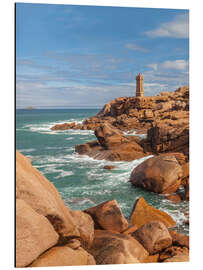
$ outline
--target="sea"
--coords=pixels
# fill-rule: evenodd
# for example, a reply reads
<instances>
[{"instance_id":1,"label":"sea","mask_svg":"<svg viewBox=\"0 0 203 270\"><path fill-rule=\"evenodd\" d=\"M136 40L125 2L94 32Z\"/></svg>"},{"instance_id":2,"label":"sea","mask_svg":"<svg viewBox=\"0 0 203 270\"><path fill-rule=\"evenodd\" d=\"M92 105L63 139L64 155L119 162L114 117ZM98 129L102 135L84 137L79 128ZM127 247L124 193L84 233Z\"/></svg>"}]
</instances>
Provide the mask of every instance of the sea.
<instances>
[{"instance_id":1,"label":"sea","mask_svg":"<svg viewBox=\"0 0 203 270\"><path fill-rule=\"evenodd\" d=\"M185 215L189 210L189 203L184 201L179 203L173 203L165 199L163 195L158 194L133 187L129 181L130 175L133 169L150 156L129 162L113 162L102 160L95 160L85 155L80 155L75 152L75 145L84 143L96 139L93 131L89 130L76 130L52 131L50 128L56 124L73 122L80 123L87 118L96 115L100 109L36 109L32 110L24 109L16 109L16 147L21 153L30 158L32 165L38 169L50 182L52 182L59 192L65 204L72 210L83 210L101 203L105 201L115 199L118 203L124 215L128 220L134 204L137 199L141 196L151 205L168 213L176 222L175 230L189 235L189 226L184 223L187 219ZM113 165L117 167L112 170L103 169L105 165ZM145 133L138 136L144 137Z\"/></svg>"}]
</instances>

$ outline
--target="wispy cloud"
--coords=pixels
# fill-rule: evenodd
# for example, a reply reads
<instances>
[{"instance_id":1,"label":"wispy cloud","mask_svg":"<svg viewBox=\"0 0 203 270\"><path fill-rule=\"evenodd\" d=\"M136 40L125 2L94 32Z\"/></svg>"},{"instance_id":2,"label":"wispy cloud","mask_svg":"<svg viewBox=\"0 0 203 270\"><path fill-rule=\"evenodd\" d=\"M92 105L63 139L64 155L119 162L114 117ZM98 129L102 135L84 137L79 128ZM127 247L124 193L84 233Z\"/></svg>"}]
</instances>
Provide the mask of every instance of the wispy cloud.
<instances>
[{"instance_id":1,"label":"wispy cloud","mask_svg":"<svg viewBox=\"0 0 203 270\"><path fill-rule=\"evenodd\" d=\"M17 65L23 65L27 66L28 65L34 65L34 62L32 60L26 59L18 59L16 62Z\"/></svg>"},{"instance_id":2,"label":"wispy cloud","mask_svg":"<svg viewBox=\"0 0 203 270\"><path fill-rule=\"evenodd\" d=\"M157 94L162 91L173 91L177 89L178 87L189 84L189 60L185 60L181 59L183 60L167 60L162 62L156 63L151 63L146 65L146 67L150 69L148 70L143 73L144 75L144 85L145 91L148 95L153 93L153 95Z\"/></svg>"},{"instance_id":3,"label":"wispy cloud","mask_svg":"<svg viewBox=\"0 0 203 270\"><path fill-rule=\"evenodd\" d=\"M135 80L136 66L134 58L132 61L134 65L129 67L129 63L130 59L125 59L111 55L87 54L80 54L71 55L68 53L53 53L44 55L44 61L37 59L30 60L25 58L17 60L17 103L18 107L25 107L29 106L40 107L47 106L51 107L76 106L87 106L91 107L93 103L97 107L101 107L110 100L120 96L133 96L135 93ZM157 63L150 63L145 66L144 77L144 87L146 95L155 95L163 90L173 91L179 86L188 84L188 60L181 60L165 61ZM51 63L54 63L53 67Z\"/></svg>"},{"instance_id":4,"label":"wispy cloud","mask_svg":"<svg viewBox=\"0 0 203 270\"><path fill-rule=\"evenodd\" d=\"M154 63L150 64L147 65L147 67L154 69L152 70L157 70L158 68L158 64Z\"/></svg>"},{"instance_id":5,"label":"wispy cloud","mask_svg":"<svg viewBox=\"0 0 203 270\"><path fill-rule=\"evenodd\" d=\"M188 68L189 64L190 63L186 60L177 60L173 61L166 61L161 64L161 67L165 69L171 69L182 70L186 70Z\"/></svg>"},{"instance_id":6,"label":"wispy cloud","mask_svg":"<svg viewBox=\"0 0 203 270\"><path fill-rule=\"evenodd\" d=\"M188 14L180 14L182 15L177 15L173 20L162 24L157 28L156 29L145 32L146 35L150 37L163 37L182 38L189 38L189 18Z\"/></svg>"},{"instance_id":7,"label":"wispy cloud","mask_svg":"<svg viewBox=\"0 0 203 270\"><path fill-rule=\"evenodd\" d=\"M189 61L187 60L174 60L172 61L168 60L166 61L165 61L161 63L152 63L147 65L147 67L151 68L156 71L159 70L163 69L167 70L169 69L174 70L178 70L183 71L188 69L189 65Z\"/></svg>"},{"instance_id":8,"label":"wispy cloud","mask_svg":"<svg viewBox=\"0 0 203 270\"><path fill-rule=\"evenodd\" d=\"M125 47L128 49L142 52L148 52L148 50L142 47L137 45L138 44L132 43L128 43L124 45L126 46Z\"/></svg>"},{"instance_id":9,"label":"wispy cloud","mask_svg":"<svg viewBox=\"0 0 203 270\"><path fill-rule=\"evenodd\" d=\"M130 96L134 95L135 91L135 86L130 84L113 85L109 84L104 85L97 83L97 85L89 85L82 83L75 83L69 86L61 87L56 87L56 85L50 86L36 82L31 83L26 81L18 81L17 84L17 107L22 108L30 106L38 107L93 107L103 107L104 104L117 97L122 96Z\"/></svg>"}]
</instances>

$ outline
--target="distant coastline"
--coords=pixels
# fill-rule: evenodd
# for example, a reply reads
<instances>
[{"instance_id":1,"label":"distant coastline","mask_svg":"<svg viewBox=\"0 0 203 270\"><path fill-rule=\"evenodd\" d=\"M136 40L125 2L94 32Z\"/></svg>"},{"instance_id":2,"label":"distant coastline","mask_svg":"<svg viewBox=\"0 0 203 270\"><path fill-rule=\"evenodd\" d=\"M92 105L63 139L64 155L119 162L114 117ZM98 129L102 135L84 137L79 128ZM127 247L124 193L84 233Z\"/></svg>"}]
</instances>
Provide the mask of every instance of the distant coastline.
<instances>
[{"instance_id":1,"label":"distant coastline","mask_svg":"<svg viewBox=\"0 0 203 270\"><path fill-rule=\"evenodd\" d=\"M28 106L28 107L24 109L31 110L35 110L36 108L32 106Z\"/></svg>"},{"instance_id":2,"label":"distant coastline","mask_svg":"<svg viewBox=\"0 0 203 270\"><path fill-rule=\"evenodd\" d=\"M17 107L16 110L82 110L80 109L87 110L100 110L103 108L101 107L67 107L69 108L65 107L46 107L48 108L40 107L34 107L30 109L29 107L23 107L21 108Z\"/></svg>"}]
</instances>

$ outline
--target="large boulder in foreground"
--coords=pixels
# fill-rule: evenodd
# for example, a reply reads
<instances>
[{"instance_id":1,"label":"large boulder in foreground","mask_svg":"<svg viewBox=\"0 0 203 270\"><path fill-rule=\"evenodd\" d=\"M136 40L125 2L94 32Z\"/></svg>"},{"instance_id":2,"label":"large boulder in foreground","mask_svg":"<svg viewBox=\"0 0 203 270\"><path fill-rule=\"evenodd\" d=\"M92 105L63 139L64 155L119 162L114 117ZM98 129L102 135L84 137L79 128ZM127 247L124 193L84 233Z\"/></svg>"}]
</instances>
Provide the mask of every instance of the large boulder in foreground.
<instances>
[{"instance_id":1,"label":"large boulder in foreground","mask_svg":"<svg viewBox=\"0 0 203 270\"><path fill-rule=\"evenodd\" d=\"M146 258L147 258L149 254L139 242L131 236L122 234L117 234L109 231L101 230L95 230L95 237L91 248L89 252L93 255L96 261L96 264L126 264L144 262Z\"/></svg>"},{"instance_id":2,"label":"large boulder in foreground","mask_svg":"<svg viewBox=\"0 0 203 270\"><path fill-rule=\"evenodd\" d=\"M57 243L59 236L55 231L53 227L48 220L48 219L34 211L27 203L22 200L18 199L16 201L16 267L25 267L33 261L42 253Z\"/></svg>"},{"instance_id":3,"label":"large boulder in foreground","mask_svg":"<svg viewBox=\"0 0 203 270\"><path fill-rule=\"evenodd\" d=\"M174 193L179 187L181 185L182 169L175 157L169 155L165 156L157 156L149 158L136 167L132 172L130 178L130 182L136 187L140 187L150 191L158 193L167 194Z\"/></svg>"},{"instance_id":4,"label":"large boulder in foreground","mask_svg":"<svg viewBox=\"0 0 203 270\"><path fill-rule=\"evenodd\" d=\"M186 261L189 260L189 252L188 248L184 247L175 246L171 246L165 249L166 250L161 251L159 257L159 261L165 262L166 260L173 261L173 257L175 259L176 256L181 256L181 257L183 256L188 259L182 261Z\"/></svg>"},{"instance_id":5,"label":"large boulder in foreground","mask_svg":"<svg viewBox=\"0 0 203 270\"><path fill-rule=\"evenodd\" d=\"M155 263L159 261L159 254L154 254L156 255L151 255L146 258L144 262L145 263Z\"/></svg>"},{"instance_id":6,"label":"large boulder in foreground","mask_svg":"<svg viewBox=\"0 0 203 270\"><path fill-rule=\"evenodd\" d=\"M139 227L147 223L154 221L160 221L165 224L166 227L172 227L175 225L175 221L166 213L155 208L151 206L145 201L143 197L140 197L135 203L130 218L130 223Z\"/></svg>"},{"instance_id":7,"label":"large boulder in foreground","mask_svg":"<svg viewBox=\"0 0 203 270\"><path fill-rule=\"evenodd\" d=\"M66 207L54 185L47 180L37 169L32 166L30 160L22 155L20 152L16 151L16 198L24 200L31 208L39 214L47 218L53 226L56 232L60 235L60 240L65 241L66 237L73 236L80 236L79 232L73 218L70 213L70 210Z\"/></svg>"},{"instance_id":8,"label":"large boulder in foreground","mask_svg":"<svg viewBox=\"0 0 203 270\"><path fill-rule=\"evenodd\" d=\"M86 249L90 248L91 245L93 241L94 235L94 224L93 220L90 215L87 214L79 210L74 210L76 211L71 211L71 215L73 216L75 224L76 224L80 234L80 239L82 246Z\"/></svg>"},{"instance_id":9,"label":"large boulder in foreground","mask_svg":"<svg viewBox=\"0 0 203 270\"><path fill-rule=\"evenodd\" d=\"M169 232L172 238L172 241L174 246L187 247L189 250L189 236L187 235L182 234L175 231L171 231Z\"/></svg>"},{"instance_id":10,"label":"large boulder in foreground","mask_svg":"<svg viewBox=\"0 0 203 270\"><path fill-rule=\"evenodd\" d=\"M179 254L181 255L176 255L165 260L162 262L189 262L189 254Z\"/></svg>"},{"instance_id":11,"label":"large boulder in foreground","mask_svg":"<svg viewBox=\"0 0 203 270\"><path fill-rule=\"evenodd\" d=\"M132 234L135 239L139 241L149 253L151 255L158 253L172 244L172 239L167 228L166 227L162 222L158 221L154 221L144 225L139 228Z\"/></svg>"},{"instance_id":12,"label":"large boulder in foreground","mask_svg":"<svg viewBox=\"0 0 203 270\"><path fill-rule=\"evenodd\" d=\"M94 265L96 264L94 258L82 248L80 247L75 250L67 246L63 246L59 247L54 247L49 250L43 254L29 266L32 267L42 267L61 266L66 266L87 265Z\"/></svg>"},{"instance_id":13,"label":"large boulder in foreground","mask_svg":"<svg viewBox=\"0 0 203 270\"><path fill-rule=\"evenodd\" d=\"M117 232L121 232L128 228L128 223L121 211L116 200L110 200L94 207L90 208L84 211L87 213L92 217L97 227L100 228Z\"/></svg>"},{"instance_id":14,"label":"large boulder in foreground","mask_svg":"<svg viewBox=\"0 0 203 270\"><path fill-rule=\"evenodd\" d=\"M174 156L180 165L181 165L183 171L183 166L187 161L187 155L186 157L183 153L179 152L171 152L169 153L160 153L159 156L166 156L171 155L169 156ZM184 170L183 172L183 178L184 176Z\"/></svg>"}]
</instances>

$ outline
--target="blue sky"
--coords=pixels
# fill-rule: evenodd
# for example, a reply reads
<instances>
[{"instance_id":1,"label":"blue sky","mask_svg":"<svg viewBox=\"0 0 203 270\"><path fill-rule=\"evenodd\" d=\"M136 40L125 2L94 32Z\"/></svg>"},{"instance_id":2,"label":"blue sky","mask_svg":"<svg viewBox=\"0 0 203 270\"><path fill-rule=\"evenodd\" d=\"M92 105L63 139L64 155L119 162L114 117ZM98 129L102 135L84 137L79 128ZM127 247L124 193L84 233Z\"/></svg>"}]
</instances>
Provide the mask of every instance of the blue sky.
<instances>
[{"instance_id":1,"label":"blue sky","mask_svg":"<svg viewBox=\"0 0 203 270\"><path fill-rule=\"evenodd\" d=\"M135 92L135 77L138 72L143 73L145 95L155 95L163 90L172 91L183 85L189 84L189 10L106 7L64 5L30 4L17 3L16 8L16 102L17 108L23 108L29 106L34 106L38 108L101 107L106 103L119 96L133 96Z\"/></svg>"}]
</instances>

